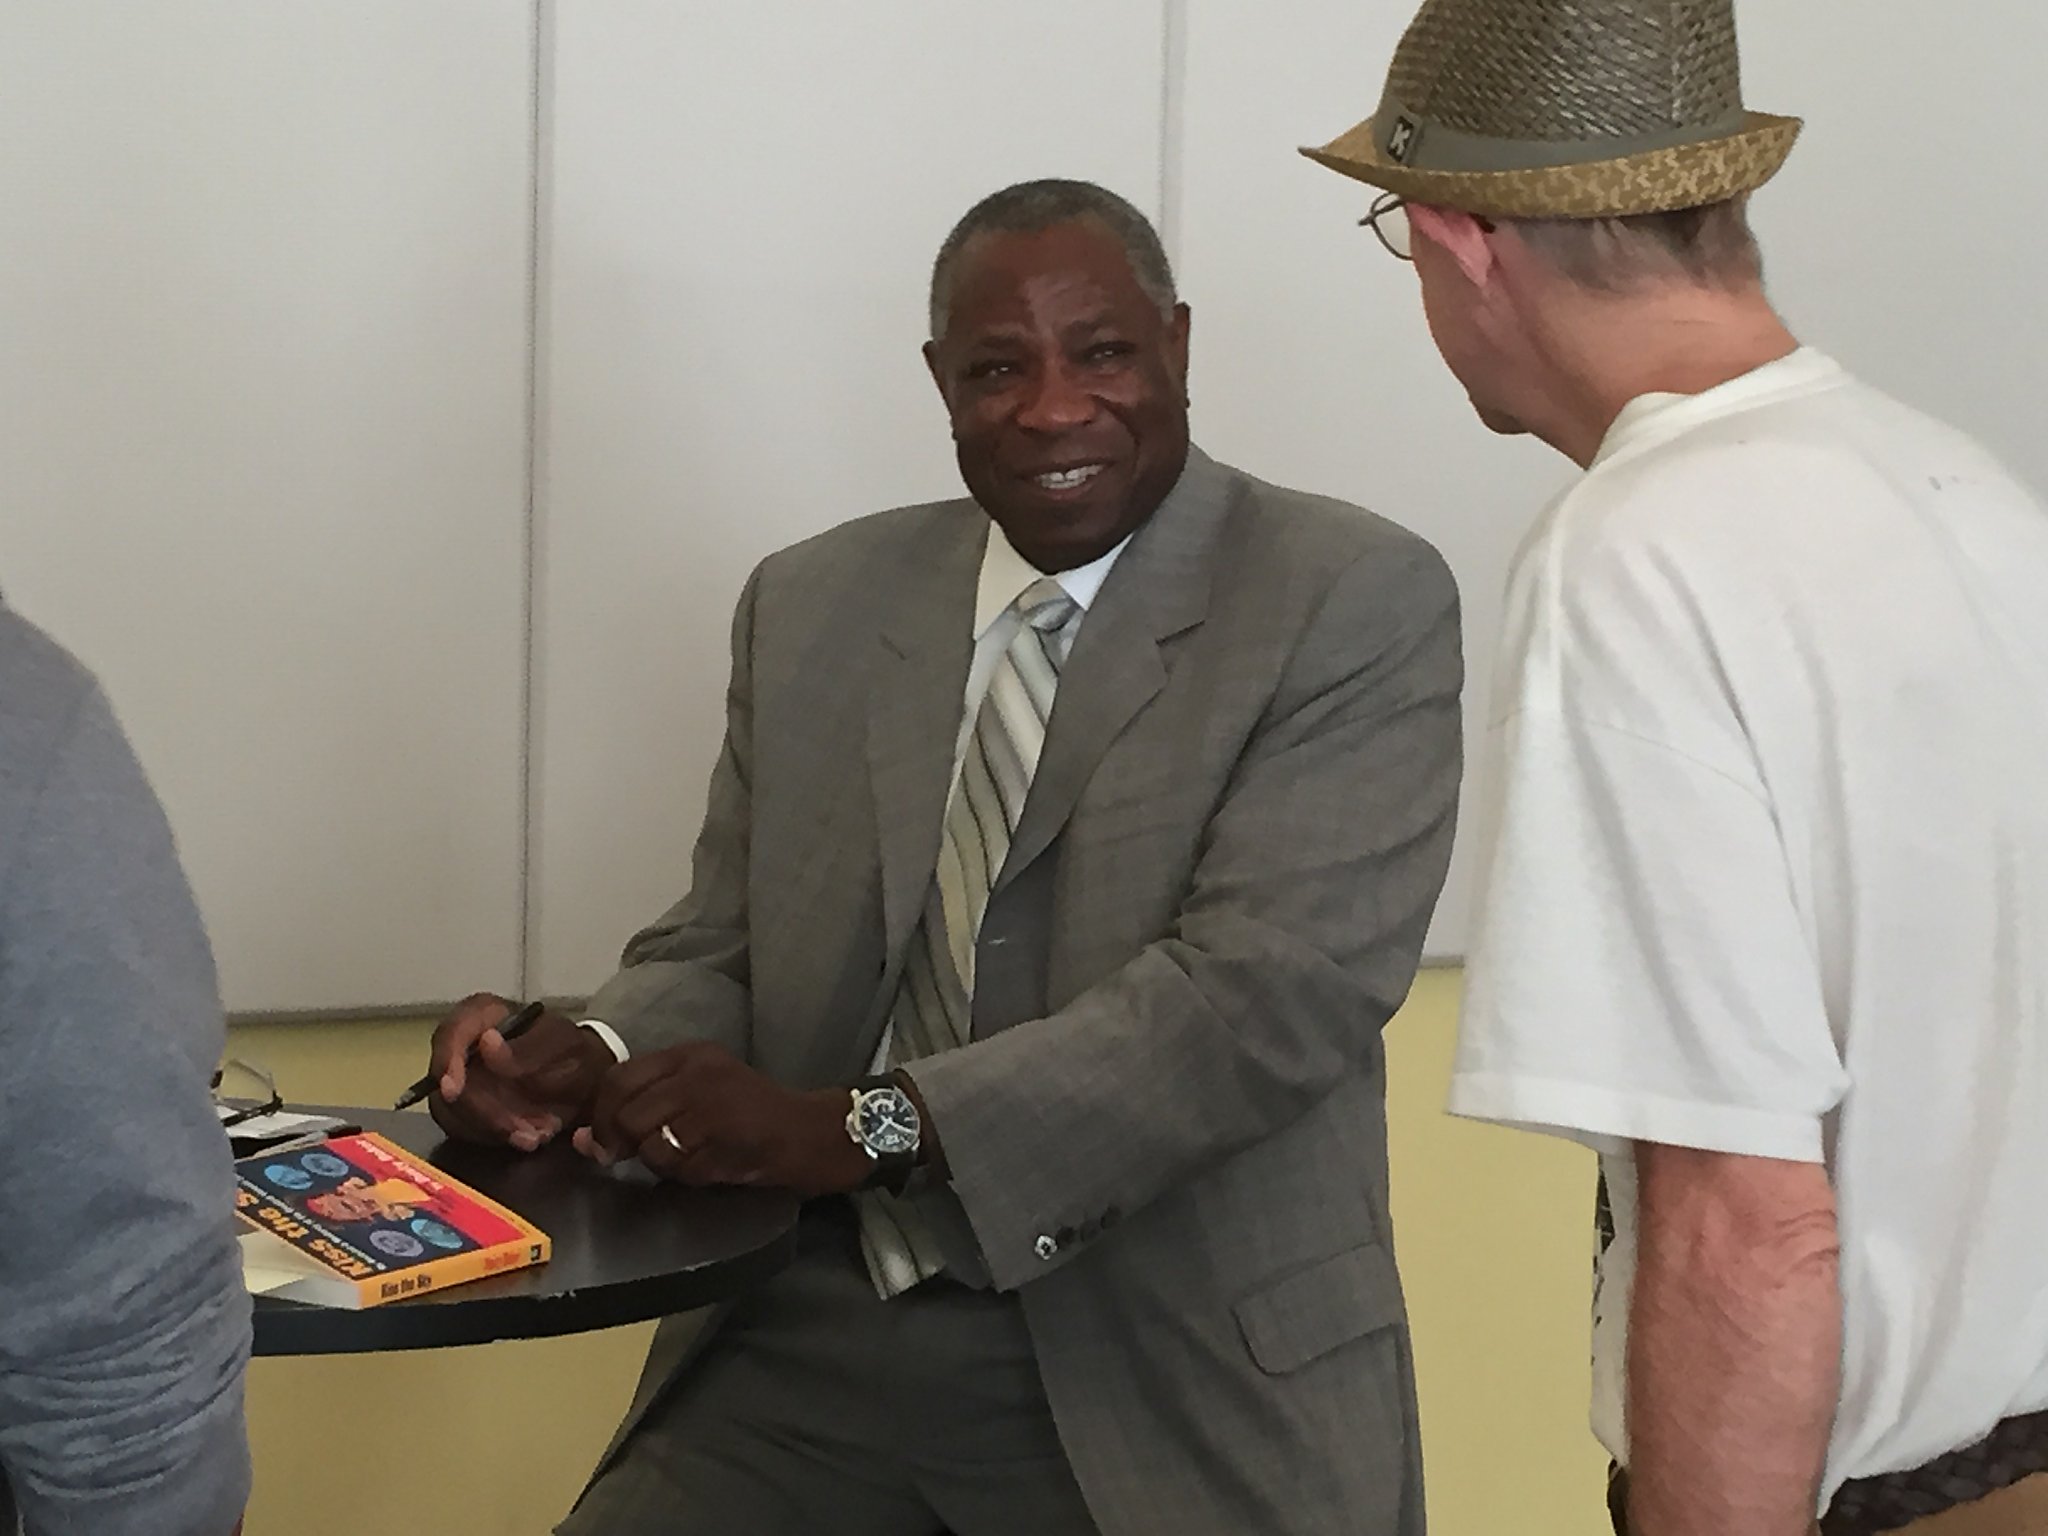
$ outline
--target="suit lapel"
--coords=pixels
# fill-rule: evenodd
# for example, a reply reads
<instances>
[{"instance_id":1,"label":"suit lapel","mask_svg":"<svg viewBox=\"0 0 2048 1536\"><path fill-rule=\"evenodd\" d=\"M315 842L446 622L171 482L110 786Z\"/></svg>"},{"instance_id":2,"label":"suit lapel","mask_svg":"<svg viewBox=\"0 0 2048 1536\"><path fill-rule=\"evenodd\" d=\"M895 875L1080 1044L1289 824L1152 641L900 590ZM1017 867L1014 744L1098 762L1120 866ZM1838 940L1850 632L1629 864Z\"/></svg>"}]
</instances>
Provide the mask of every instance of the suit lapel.
<instances>
[{"instance_id":1,"label":"suit lapel","mask_svg":"<svg viewBox=\"0 0 2048 1536\"><path fill-rule=\"evenodd\" d=\"M971 502L946 507L930 536L917 539L888 575L893 595L880 623L865 750L875 803L885 940L885 967L862 1049L869 1051L898 981L903 954L922 912L935 866L952 779L952 764L972 650L977 577L990 522ZM1193 448L1181 481L1118 560L1091 609L1062 675L1041 758L995 892L999 892L1058 837L1108 746L1166 683L1170 656L1162 644L1199 625L1206 615L1216 536L1230 505L1231 481L1214 462Z\"/></svg>"},{"instance_id":2,"label":"suit lapel","mask_svg":"<svg viewBox=\"0 0 2048 1536\"><path fill-rule=\"evenodd\" d=\"M1230 502L1230 482L1223 469L1192 447L1182 478L1118 560L1083 623L1075 648L1063 669L1037 770L992 899L1049 847L1065 825L1107 747L1165 684L1168 668L1162 643L1200 624L1207 611L1215 537Z\"/></svg>"},{"instance_id":3,"label":"suit lapel","mask_svg":"<svg viewBox=\"0 0 2048 1536\"><path fill-rule=\"evenodd\" d=\"M897 585L880 628L867 735L867 758L875 803L888 971L892 974L921 912L937 858L972 647L977 575L989 522L970 502L948 508L935 536L912 551L913 569L889 574Z\"/></svg>"}]
</instances>

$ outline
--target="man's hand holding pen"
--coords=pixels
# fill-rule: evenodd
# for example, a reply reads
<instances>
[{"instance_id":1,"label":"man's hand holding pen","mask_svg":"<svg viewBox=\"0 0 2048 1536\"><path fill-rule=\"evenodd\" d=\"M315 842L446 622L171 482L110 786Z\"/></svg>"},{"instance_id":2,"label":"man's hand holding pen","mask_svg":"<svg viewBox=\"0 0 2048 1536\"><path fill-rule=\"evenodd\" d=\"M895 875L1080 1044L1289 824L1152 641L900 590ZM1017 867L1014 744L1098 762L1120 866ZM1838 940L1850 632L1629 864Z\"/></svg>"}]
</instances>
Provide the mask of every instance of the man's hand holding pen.
<instances>
[{"instance_id":1,"label":"man's hand holding pen","mask_svg":"<svg viewBox=\"0 0 2048 1536\"><path fill-rule=\"evenodd\" d=\"M535 1023L509 1041L498 1030L513 1015L513 1004L493 994L479 993L465 999L438 1025L432 1040L430 1071L434 1089L427 1100L434 1119L451 1137L531 1151L586 1121L603 1078L616 1063L605 1042L556 1011L543 1009Z\"/></svg>"},{"instance_id":2,"label":"man's hand holding pen","mask_svg":"<svg viewBox=\"0 0 2048 1536\"><path fill-rule=\"evenodd\" d=\"M685 1043L618 1063L601 1038L553 1010L540 1009L530 1022L505 999L485 992L465 999L442 1022L433 1035L428 1103L434 1118L451 1137L533 1151L571 1130L578 1150L603 1166L634 1158L659 1177L694 1185L768 1185L814 1195L858 1189L872 1171L872 1161L846 1132L850 1096L844 1088L801 1091L786 1088L714 1043Z\"/></svg>"}]
</instances>

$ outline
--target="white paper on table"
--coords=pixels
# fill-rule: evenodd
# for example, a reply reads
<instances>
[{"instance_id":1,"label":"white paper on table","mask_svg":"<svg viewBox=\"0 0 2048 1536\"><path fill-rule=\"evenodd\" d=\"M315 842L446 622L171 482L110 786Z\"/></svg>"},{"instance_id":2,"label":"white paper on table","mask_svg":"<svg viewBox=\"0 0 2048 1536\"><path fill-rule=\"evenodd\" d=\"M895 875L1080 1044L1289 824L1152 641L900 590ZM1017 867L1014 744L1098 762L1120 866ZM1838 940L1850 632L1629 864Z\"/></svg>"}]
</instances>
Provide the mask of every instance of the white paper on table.
<instances>
[{"instance_id":1,"label":"white paper on table","mask_svg":"<svg viewBox=\"0 0 2048 1536\"><path fill-rule=\"evenodd\" d=\"M331 1128L346 1123L334 1116L287 1111L276 1111L237 1122L227 1128L232 1140L271 1140ZM217 1111L222 1121L237 1112L232 1106L216 1105Z\"/></svg>"},{"instance_id":2,"label":"white paper on table","mask_svg":"<svg viewBox=\"0 0 2048 1536\"><path fill-rule=\"evenodd\" d=\"M245 1290L252 1295L266 1294L323 1271L312 1261L261 1232L253 1231L241 1234L239 1241Z\"/></svg>"}]
</instances>

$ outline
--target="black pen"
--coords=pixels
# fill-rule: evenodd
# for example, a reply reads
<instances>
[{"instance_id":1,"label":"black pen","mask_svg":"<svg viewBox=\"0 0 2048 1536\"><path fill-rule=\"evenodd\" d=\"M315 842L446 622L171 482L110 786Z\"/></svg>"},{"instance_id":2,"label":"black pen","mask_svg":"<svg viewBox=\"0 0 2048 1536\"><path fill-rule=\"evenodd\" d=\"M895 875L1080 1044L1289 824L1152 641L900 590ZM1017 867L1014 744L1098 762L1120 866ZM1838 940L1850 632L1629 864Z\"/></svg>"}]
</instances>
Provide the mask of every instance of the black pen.
<instances>
[{"instance_id":1,"label":"black pen","mask_svg":"<svg viewBox=\"0 0 2048 1536\"><path fill-rule=\"evenodd\" d=\"M545 1003L537 1000L526 1004L506 1019L494 1027L505 1041L509 1042L519 1037L537 1021L545 1010ZM433 1089L437 1077L431 1072L420 1078L406 1090L392 1106L395 1111L409 1108L425 1099Z\"/></svg>"}]
</instances>

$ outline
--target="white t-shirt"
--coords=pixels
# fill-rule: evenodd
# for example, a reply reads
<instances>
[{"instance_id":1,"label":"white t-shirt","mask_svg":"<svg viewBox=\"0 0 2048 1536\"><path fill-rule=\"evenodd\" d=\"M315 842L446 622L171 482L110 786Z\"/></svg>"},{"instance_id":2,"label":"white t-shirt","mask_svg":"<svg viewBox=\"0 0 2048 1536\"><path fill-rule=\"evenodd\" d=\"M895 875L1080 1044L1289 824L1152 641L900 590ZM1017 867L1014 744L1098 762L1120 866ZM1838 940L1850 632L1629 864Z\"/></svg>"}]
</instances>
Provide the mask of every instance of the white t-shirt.
<instances>
[{"instance_id":1,"label":"white t-shirt","mask_svg":"<svg viewBox=\"0 0 2048 1536\"><path fill-rule=\"evenodd\" d=\"M1599 1149L1615 1216L1595 1304L1594 1429L1622 1461L1626 1302L1635 1255L1633 1141L1827 1163L1839 1201L1844 1377L1824 1493L1847 1479L1911 1467L1979 1438L2003 1417L2048 1406L2048 511L1975 444L1804 350L1699 396L1644 396L1623 411L1586 476L1544 516L1515 560L1488 751L1493 835L1452 1094L1452 1112L1570 1135Z\"/></svg>"}]
</instances>

